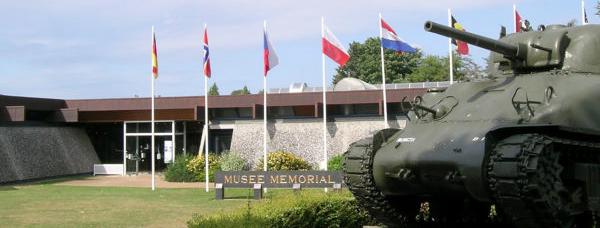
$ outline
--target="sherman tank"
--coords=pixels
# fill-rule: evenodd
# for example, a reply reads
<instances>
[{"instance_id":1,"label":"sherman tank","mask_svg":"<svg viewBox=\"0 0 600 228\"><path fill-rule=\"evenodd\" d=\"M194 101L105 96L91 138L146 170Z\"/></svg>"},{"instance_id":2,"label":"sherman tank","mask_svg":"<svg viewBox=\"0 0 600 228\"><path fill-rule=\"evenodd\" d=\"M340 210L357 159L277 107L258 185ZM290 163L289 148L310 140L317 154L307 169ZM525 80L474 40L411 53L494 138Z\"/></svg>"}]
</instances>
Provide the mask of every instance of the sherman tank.
<instances>
[{"instance_id":1,"label":"sherman tank","mask_svg":"<svg viewBox=\"0 0 600 228\"><path fill-rule=\"evenodd\" d=\"M458 82L443 90L432 89L422 96L404 98L402 104L407 112L407 126L402 129L384 129L367 138L352 143L344 156L345 183L361 205L380 222L391 227L401 227L423 222L438 224L496 223L505 226L528 227L598 227L598 212L600 208L600 25L569 26L561 25L540 26L539 30L502 35L498 40L485 37L428 21L425 25L425 30L468 43L492 51L488 59L487 79Z\"/></svg>"}]
</instances>

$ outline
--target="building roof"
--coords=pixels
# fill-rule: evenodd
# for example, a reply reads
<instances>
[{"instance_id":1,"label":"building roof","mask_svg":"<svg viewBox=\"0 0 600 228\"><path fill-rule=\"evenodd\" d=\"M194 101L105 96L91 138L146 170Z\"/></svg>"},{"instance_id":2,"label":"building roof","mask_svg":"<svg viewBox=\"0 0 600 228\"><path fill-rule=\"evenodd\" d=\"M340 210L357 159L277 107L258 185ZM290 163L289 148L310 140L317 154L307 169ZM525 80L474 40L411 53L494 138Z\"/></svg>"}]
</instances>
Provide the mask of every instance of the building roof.
<instances>
[{"instance_id":1,"label":"building roof","mask_svg":"<svg viewBox=\"0 0 600 228\"><path fill-rule=\"evenodd\" d=\"M150 116L150 98L84 99L63 100L55 99L21 97L0 95L0 121L26 121L71 122L117 122L131 120L148 120ZM202 120L204 115L204 96L183 96L181 97L156 97L155 104L157 119L180 120ZM318 117L320 108L322 104L322 92L304 92L300 93L284 93L268 94L268 107L290 107L305 108L314 112L314 117ZM209 110L224 109L245 109L252 111L252 118L260 117L257 113L262 111L263 99L263 94L252 94L249 95L208 96ZM343 91L327 92L327 98L328 106L355 104L378 104L381 113L383 101L381 90L355 90L351 91ZM428 88L413 88L409 89L387 89L387 103L400 103L405 96L409 100L426 92Z\"/></svg>"}]
</instances>

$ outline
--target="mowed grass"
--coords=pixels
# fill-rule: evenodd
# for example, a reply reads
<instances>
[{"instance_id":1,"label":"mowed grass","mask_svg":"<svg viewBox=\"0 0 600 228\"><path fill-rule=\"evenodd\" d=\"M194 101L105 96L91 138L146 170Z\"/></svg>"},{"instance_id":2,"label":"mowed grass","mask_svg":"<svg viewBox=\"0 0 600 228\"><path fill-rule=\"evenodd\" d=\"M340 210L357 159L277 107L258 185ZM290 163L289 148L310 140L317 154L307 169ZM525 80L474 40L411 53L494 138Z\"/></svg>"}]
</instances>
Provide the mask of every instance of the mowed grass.
<instances>
[{"instance_id":1,"label":"mowed grass","mask_svg":"<svg viewBox=\"0 0 600 228\"><path fill-rule=\"evenodd\" d=\"M29 185L5 186L0 186L0 227L28 227L32 226L51 227L185 227L187 221L191 219L193 214L208 215L227 212L247 205L246 197L252 197L250 190L240 189L227 190L227 197L233 199L214 201L214 191L207 193L202 189L158 189L154 192L147 188L103 187L61 186L49 182Z\"/></svg>"}]
</instances>

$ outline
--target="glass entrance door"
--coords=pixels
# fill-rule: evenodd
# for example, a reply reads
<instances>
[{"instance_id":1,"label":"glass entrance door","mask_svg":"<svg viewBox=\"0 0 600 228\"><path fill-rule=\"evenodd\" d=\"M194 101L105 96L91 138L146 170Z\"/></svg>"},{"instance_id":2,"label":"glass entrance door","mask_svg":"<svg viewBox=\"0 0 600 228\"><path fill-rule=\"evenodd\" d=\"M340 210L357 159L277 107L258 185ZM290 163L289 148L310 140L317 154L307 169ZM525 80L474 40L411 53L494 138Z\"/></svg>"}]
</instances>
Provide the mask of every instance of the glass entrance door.
<instances>
[{"instance_id":1,"label":"glass entrance door","mask_svg":"<svg viewBox=\"0 0 600 228\"><path fill-rule=\"evenodd\" d=\"M149 122L134 121L136 122L124 122L124 156L125 174L137 174L143 172L151 172L151 161L152 157L151 148L151 126ZM177 146L182 144L175 141L180 140L182 135L185 139L185 134L175 129L175 121L155 121L155 146L154 150L155 160L155 171L161 171L165 169L168 163L175 162L176 156Z\"/></svg>"}]
</instances>

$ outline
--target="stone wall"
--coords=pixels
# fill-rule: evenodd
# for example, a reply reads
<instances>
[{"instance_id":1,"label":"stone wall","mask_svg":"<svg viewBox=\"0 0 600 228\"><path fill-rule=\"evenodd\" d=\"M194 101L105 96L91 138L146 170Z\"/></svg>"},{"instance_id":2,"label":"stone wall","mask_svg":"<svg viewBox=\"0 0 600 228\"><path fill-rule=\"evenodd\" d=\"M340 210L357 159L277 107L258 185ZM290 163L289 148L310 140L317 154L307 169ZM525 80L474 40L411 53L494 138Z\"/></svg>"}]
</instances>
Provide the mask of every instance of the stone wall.
<instances>
[{"instance_id":1,"label":"stone wall","mask_svg":"<svg viewBox=\"0 0 600 228\"><path fill-rule=\"evenodd\" d=\"M76 127L43 125L24 124L0 124L0 183L65 175L88 173L93 172L93 163L99 163L98 157L86 133L83 129Z\"/></svg>"},{"instance_id":2,"label":"stone wall","mask_svg":"<svg viewBox=\"0 0 600 228\"><path fill-rule=\"evenodd\" d=\"M322 128L323 124L322 119L280 119L269 121L267 126L269 135L268 136L267 144L268 151L273 151L282 150L292 152L302 157L312 164L319 165L323 160L323 133ZM382 117L356 117L352 118L336 118L335 121L327 123L328 158L345 152L351 143L365 137L368 137L378 130L383 129L384 126ZM252 164L263 157L263 122L259 120L252 120L250 121L235 121L231 145L230 150L240 154ZM390 127L397 128L403 128L407 121L399 116L398 120L389 120Z\"/></svg>"}]
</instances>

